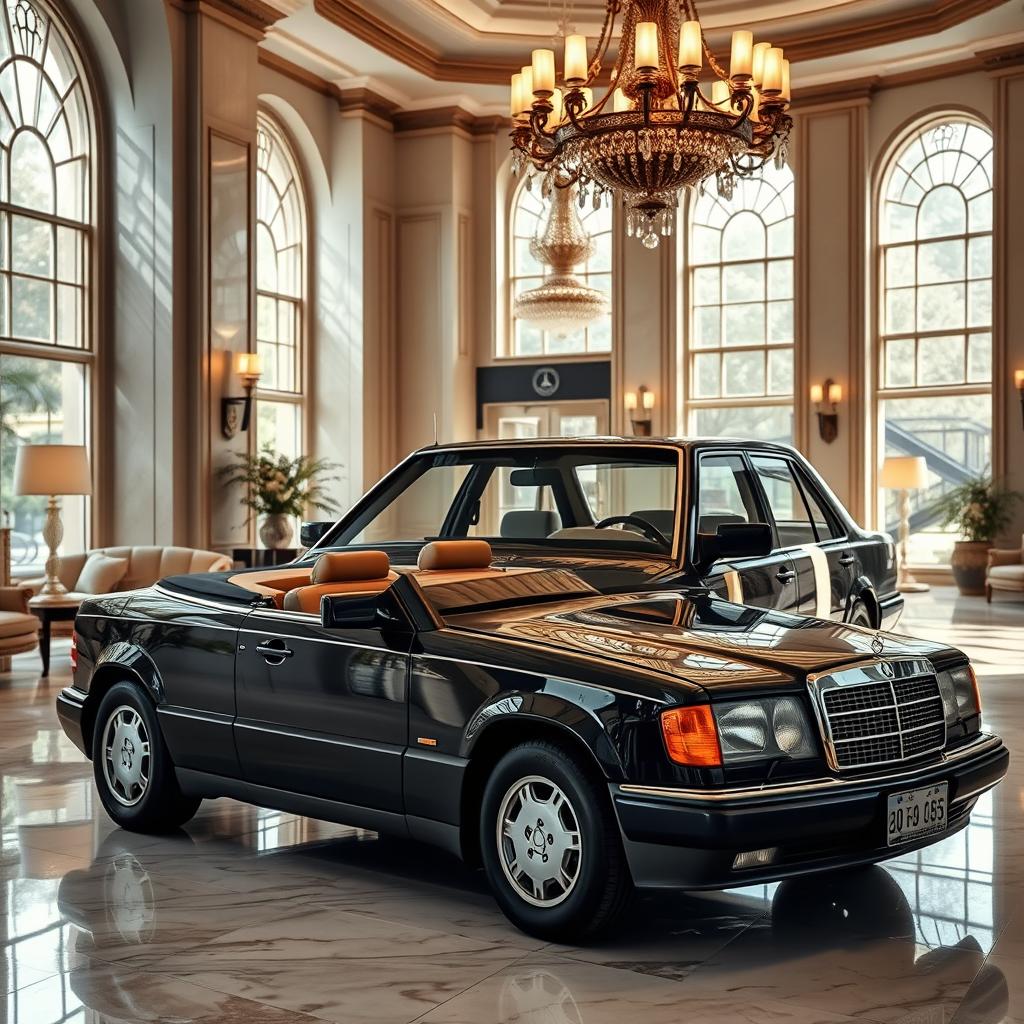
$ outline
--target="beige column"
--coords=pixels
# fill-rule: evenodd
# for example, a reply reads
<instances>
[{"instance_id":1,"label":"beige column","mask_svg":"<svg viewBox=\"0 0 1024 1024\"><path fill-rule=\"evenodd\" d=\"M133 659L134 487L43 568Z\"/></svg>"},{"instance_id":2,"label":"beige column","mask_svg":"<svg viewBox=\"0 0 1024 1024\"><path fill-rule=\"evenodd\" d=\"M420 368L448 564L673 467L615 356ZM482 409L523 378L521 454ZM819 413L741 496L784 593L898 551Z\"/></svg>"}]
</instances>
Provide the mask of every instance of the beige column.
<instances>
[{"instance_id":1,"label":"beige column","mask_svg":"<svg viewBox=\"0 0 1024 1024\"><path fill-rule=\"evenodd\" d=\"M1024 55L1018 52L1014 66L1001 66L998 61L992 71L994 95L994 223L993 446L993 475L1004 480L1008 487L1024 493L1024 424L1022 420L1021 395L1014 385L1014 371L1024 369L1024 290L1020 286L1020 269L1024 264L1024 143L1019 129L1024 122ZM1007 546L1017 547L1024 528L1024 506L1017 504L1014 521L1003 539Z\"/></svg>"},{"instance_id":2,"label":"beige column","mask_svg":"<svg viewBox=\"0 0 1024 1024\"><path fill-rule=\"evenodd\" d=\"M797 354L794 403L798 418L795 429L797 444L859 522L869 521L873 513L866 482L875 442L871 434L870 397L866 337L868 167L866 153L866 129L868 102L867 96L802 108L795 115L793 162L796 186L796 324ZM829 378L843 388L837 439L827 444L820 436L816 412L808 398L810 384L823 384Z\"/></svg>"},{"instance_id":3,"label":"beige column","mask_svg":"<svg viewBox=\"0 0 1024 1024\"><path fill-rule=\"evenodd\" d=\"M234 354L254 348L254 204L258 45L269 22L282 14L256 0L166 0L174 69L175 190L174 195L174 335L190 358L174 371L174 386L186 397L187 413L182 423L188 438L174 467L188 494L187 537L189 542L219 549L250 542L254 531L245 525L239 493L218 486L215 473L232 455L248 450L250 437L240 431L230 441L221 434L221 398L242 393L232 365Z\"/></svg>"}]
</instances>

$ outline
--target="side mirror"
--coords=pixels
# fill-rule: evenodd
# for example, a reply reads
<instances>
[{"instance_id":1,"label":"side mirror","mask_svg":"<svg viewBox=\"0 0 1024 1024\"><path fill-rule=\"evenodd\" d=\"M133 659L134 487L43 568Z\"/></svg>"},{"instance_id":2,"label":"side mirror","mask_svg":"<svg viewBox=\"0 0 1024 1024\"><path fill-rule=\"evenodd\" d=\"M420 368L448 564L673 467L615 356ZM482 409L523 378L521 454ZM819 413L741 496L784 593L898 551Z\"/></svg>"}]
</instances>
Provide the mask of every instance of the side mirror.
<instances>
[{"instance_id":1,"label":"side mirror","mask_svg":"<svg viewBox=\"0 0 1024 1024\"><path fill-rule=\"evenodd\" d=\"M772 551L773 541L772 529L768 524L758 523L721 524L715 534L698 534L697 556L695 567L698 572L703 574L717 561L724 558L742 558L766 556Z\"/></svg>"},{"instance_id":2,"label":"side mirror","mask_svg":"<svg viewBox=\"0 0 1024 1024\"><path fill-rule=\"evenodd\" d=\"M315 544L333 527L334 523L330 521L311 521L309 522L302 522L300 530L300 542L303 547L307 548L311 547Z\"/></svg>"},{"instance_id":3,"label":"side mirror","mask_svg":"<svg viewBox=\"0 0 1024 1024\"><path fill-rule=\"evenodd\" d=\"M356 596L340 595L324 595L321 599L321 623L325 629L386 629L405 628L405 620L393 596L387 591L377 594Z\"/></svg>"}]
</instances>

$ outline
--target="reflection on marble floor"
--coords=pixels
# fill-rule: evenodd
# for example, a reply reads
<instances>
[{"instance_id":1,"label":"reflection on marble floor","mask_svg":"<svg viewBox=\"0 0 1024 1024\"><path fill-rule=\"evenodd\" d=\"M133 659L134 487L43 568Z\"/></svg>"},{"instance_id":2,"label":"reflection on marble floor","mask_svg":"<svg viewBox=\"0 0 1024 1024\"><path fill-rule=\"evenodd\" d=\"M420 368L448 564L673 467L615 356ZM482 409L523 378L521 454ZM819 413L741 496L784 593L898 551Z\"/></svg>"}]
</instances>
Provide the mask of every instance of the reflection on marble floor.
<instances>
[{"instance_id":1,"label":"reflection on marble floor","mask_svg":"<svg viewBox=\"0 0 1024 1024\"><path fill-rule=\"evenodd\" d=\"M3 777L0 854L3 1021L33 1024L64 1022L437 1022L579 1024L737 1021L806 1024L843 1021L978 1024L1024 1019L1024 759L1013 761L1005 784L979 804L969 829L943 843L863 872L713 893L641 899L613 938L588 948L545 945L510 928L493 904L480 877L437 851L371 833L222 800L207 803L185 831L166 837L134 836L111 827L94 793L89 765L59 731L52 700L67 678L66 645L55 650L53 679L40 682L35 655L19 656L0 682L0 773ZM980 664L986 718L1015 751L1024 751L1024 715L1016 692L1024 681L1024 604L958 600L943 590L911 598L902 631L940 637L967 648Z\"/></svg>"}]
</instances>

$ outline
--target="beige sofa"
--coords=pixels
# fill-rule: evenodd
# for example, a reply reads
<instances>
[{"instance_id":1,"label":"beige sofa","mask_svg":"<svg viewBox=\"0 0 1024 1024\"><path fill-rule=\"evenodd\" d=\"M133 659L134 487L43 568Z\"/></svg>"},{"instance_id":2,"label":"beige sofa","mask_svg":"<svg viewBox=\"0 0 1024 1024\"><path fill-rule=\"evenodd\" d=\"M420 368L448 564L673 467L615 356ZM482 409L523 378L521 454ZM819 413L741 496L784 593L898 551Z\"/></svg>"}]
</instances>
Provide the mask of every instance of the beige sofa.
<instances>
[{"instance_id":1,"label":"beige sofa","mask_svg":"<svg viewBox=\"0 0 1024 1024\"><path fill-rule=\"evenodd\" d=\"M991 603L993 591L1024 593L1024 537L1022 537L1022 547L1017 549L989 549L985 588L987 602Z\"/></svg>"},{"instance_id":2,"label":"beige sofa","mask_svg":"<svg viewBox=\"0 0 1024 1024\"><path fill-rule=\"evenodd\" d=\"M183 547L140 546L99 548L95 550L112 558L128 558L128 566L125 575L115 587L114 591L126 591L149 586L166 576L227 570L232 568L232 561L228 556L217 552ZM59 560L58 577L69 591L81 592L78 586L79 578L91 552L63 555ZM44 578L21 581L23 586L36 593L42 588Z\"/></svg>"}]
</instances>

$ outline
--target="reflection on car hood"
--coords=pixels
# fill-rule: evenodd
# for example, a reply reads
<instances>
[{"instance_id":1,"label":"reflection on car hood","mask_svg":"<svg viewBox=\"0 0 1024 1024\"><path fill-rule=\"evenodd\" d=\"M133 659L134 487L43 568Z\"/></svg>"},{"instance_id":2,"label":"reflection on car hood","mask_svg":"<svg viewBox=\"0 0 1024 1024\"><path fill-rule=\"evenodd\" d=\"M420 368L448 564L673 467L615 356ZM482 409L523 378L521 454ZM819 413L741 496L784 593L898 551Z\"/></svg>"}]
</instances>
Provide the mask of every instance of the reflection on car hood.
<instances>
[{"instance_id":1,"label":"reflection on car hood","mask_svg":"<svg viewBox=\"0 0 1024 1024\"><path fill-rule=\"evenodd\" d=\"M881 657L906 656L926 657L947 649L935 644L831 621L787 614L726 602L703 591L595 597L539 607L505 609L460 615L451 620L453 625L487 633L500 638L549 646L561 652L618 661L709 687L762 687L844 664Z\"/></svg>"}]
</instances>

